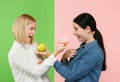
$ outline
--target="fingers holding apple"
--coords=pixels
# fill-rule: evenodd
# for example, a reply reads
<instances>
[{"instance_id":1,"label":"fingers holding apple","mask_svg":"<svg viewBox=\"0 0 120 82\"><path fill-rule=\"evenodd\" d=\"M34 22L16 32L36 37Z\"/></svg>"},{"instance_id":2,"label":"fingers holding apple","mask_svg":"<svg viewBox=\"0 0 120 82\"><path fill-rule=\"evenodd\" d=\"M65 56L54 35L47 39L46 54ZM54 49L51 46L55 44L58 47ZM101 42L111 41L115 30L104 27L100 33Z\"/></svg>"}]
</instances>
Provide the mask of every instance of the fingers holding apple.
<instances>
[{"instance_id":1,"label":"fingers holding apple","mask_svg":"<svg viewBox=\"0 0 120 82\"><path fill-rule=\"evenodd\" d=\"M40 52L45 52L46 51L46 47L44 43L40 43L42 44L37 45L37 50Z\"/></svg>"},{"instance_id":2,"label":"fingers holding apple","mask_svg":"<svg viewBox=\"0 0 120 82\"><path fill-rule=\"evenodd\" d=\"M48 49L44 43L40 43L42 44L37 45L37 53L40 55L45 57L49 57L50 55L50 53Z\"/></svg>"}]
</instances>

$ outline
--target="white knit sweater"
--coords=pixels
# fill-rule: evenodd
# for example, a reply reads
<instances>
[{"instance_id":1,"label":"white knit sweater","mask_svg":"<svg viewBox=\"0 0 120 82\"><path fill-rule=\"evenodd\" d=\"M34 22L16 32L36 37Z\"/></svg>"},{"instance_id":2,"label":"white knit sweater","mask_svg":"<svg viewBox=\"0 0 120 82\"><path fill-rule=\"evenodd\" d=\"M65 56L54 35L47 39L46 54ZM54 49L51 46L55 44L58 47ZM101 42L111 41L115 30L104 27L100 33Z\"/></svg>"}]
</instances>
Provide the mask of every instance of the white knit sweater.
<instances>
[{"instance_id":1,"label":"white knit sweater","mask_svg":"<svg viewBox=\"0 0 120 82\"><path fill-rule=\"evenodd\" d=\"M39 59L36 56L35 52L36 48L36 44L34 42L32 45L28 44L22 44L16 41L14 41L14 43L11 49L10 50L9 55L8 53L8 58L10 66L12 70L13 75L15 82L50 82L49 78L48 77L47 73L51 66L53 66L53 64L54 64L56 60L54 56L52 55L50 56L46 59L45 59L43 63L39 64L38 63Z\"/></svg>"}]
</instances>

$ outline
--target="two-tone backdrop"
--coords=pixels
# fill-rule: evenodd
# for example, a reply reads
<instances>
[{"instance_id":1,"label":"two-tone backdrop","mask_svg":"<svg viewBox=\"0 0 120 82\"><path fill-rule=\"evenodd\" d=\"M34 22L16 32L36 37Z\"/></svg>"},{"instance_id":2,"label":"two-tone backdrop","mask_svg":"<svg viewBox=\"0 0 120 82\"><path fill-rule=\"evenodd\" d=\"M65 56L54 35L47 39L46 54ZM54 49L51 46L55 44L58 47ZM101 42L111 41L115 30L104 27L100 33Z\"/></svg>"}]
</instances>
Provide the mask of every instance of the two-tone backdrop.
<instances>
[{"instance_id":1,"label":"two-tone backdrop","mask_svg":"<svg viewBox=\"0 0 120 82\"><path fill-rule=\"evenodd\" d=\"M40 43L43 42L47 45L50 51L52 52L54 47L54 1L52 0L0 0L0 82L14 82L11 70L10 69L8 62L8 52L10 48L13 43L14 39L11 32L12 25L15 19L20 15L26 13L32 15L37 21L37 27L35 37L36 42ZM49 76L52 82L54 82L54 71L51 67L51 70L49 72Z\"/></svg>"},{"instance_id":2,"label":"two-tone backdrop","mask_svg":"<svg viewBox=\"0 0 120 82\"><path fill-rule=\"evenodd\" d=\"M120 5L120 1L118 0L68 0L9 0L0 0L0 82L14 82L11 70L10 69L8 62L8 52L13 43L14 39L11 31L12 25L17 16L18 16L25 13L32 15L37 21L37 27L35 37L36 42L41 43L39 42L44 42L52 53L57 42L59 37L65 36L69 38L70 42L70 44L67 49L73 47L71 48L76 48L80 45L77 39L73 34L73 27L72 20L79 14L83 12L88 12L92 14L95 18L97 23L97 27L101 32L103 36L104 39L107 56L107 71L103 72L100 78L100 82L120 82L119 76L120 72L120 63L119 65L120 59L119 61L120 54L119 50L120 42L119 34L120 34L119 30L120 30L119 24L120 16L120 8L119 10ZM51 68L49 72L49 77L51 80L51 82L64 82L64 78L59 75L54 69L55 68ZM60 60L62 53L56 59Z\"/></svg>"}]
</instances>

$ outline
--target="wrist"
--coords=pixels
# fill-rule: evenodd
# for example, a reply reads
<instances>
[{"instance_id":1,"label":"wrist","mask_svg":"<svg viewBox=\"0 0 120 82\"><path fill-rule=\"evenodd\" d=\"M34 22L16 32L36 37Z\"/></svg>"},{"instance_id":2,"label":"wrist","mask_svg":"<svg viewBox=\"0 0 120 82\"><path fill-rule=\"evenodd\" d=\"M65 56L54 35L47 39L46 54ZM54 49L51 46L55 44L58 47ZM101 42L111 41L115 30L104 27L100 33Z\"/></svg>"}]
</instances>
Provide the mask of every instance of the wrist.
<instances>
[{"instance_id":1,"label":"wrist","mask_svg":"<svg viewBox=\"0 0 120 82\"><path fill-rule=\"evenodd\" d=\"M48 53L49 54L42 55L46 58L48 58L51 54Z\"/></svg>"},{"instance_id":2,"label":"wrist","mask_svg":"<svg viewBox=\"0 0 120 82\"><path fill-rule=\"evenodd\" d=\"M66 57L62 57L61 60L62 61L64 61L68 59Z\"/></svg>"},{"instance_id":3,"label":"wrist","mask_svg":"<svg viewBox=\"0 0 120 82\"><path fill-rule=\"evenodd\" d=\"M53 52L53 55L56 57L58 53L57 52Z\"/></svg>"},{"instance_id":4,"label":"wrist","mask_svg":"<svg viewBox=\"0 0 120 82\"><path fill-rule=\"evenodd\" d=\"M61 59L61 62L64 62L68 59Z\"/></svg>"}]
</instances>

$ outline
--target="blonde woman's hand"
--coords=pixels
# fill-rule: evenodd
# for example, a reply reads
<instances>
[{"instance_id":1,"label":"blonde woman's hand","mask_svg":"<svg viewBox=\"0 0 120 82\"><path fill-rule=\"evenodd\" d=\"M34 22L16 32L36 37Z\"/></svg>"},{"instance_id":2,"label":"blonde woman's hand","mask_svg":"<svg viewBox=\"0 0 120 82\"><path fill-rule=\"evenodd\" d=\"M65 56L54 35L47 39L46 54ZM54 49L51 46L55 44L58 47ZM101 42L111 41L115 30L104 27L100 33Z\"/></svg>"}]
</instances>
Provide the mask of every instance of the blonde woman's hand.
<instances>
[{"instance_id":1,"label":"blonde woman's hand","mask_svg":"<svg viewBox=\"0 0 120 82\"><path fill-rule=\"evenodd\" d=\"M61 52L65 49L66 49L66 48L68 45L68 43L58 43L53 53L53 54L55 57Z\"/></svg>"},{"instance_id":2,"label":"blonde woman's hand","mask_svg":"<svg viewBox=\"0 0 120 82\"><path fill-rule=\"evenodd\" d=\"M40 60L39 59L38 64L42 64L44 60Z\"/></svg>"},{"instance_id":3,"label":"blonde woman's hand","mask_svg":"<svg viewBox=\"0 0 120 82\"><path fill-rule=\"evenodd\" d=\"M47 58L51 55L50 52L47 47L44 48L47 49L43 52L37 51L37 54L41 56L43 56Z\"/></svg>"},{"instance_id":4,"label":"blonde woman's hand","mask_svg":"<svg viewBox=\"0 0 120 82\"><path fill-rule=\"evenodd\" d=\"M66 59L74 57L76 54L76 49L70 49L66 50L66 51L63 55L61 59L61 61L65 61Z\"/></svg>"}]
</instances>

